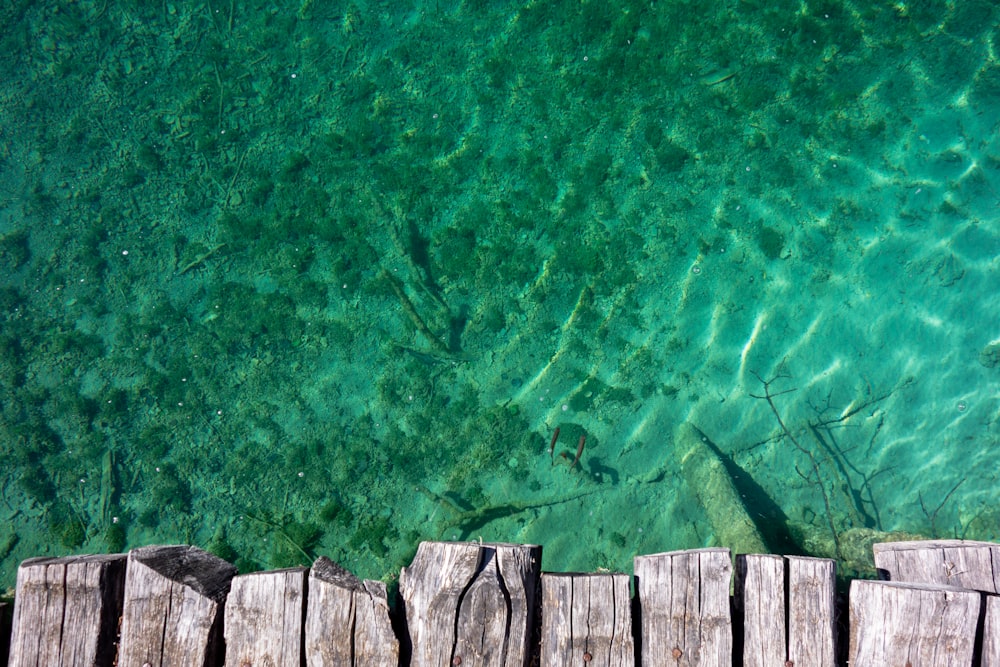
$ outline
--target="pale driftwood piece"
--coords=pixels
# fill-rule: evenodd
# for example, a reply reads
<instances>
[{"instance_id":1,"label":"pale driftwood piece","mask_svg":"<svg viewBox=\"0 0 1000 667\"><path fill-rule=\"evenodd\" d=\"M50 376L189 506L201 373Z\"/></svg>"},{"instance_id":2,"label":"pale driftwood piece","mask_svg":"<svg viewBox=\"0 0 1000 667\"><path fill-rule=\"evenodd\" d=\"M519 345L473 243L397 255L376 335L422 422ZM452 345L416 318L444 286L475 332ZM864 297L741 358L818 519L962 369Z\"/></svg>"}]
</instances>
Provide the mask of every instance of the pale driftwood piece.
<instances>
[{"instance_id":1,"label":"pale driftwood piece","mask_svg":"<svg viewBox=\"0 0 1000 667\"><path fill-rule=\"evenodd\" d=\"M194 547L184 546L150 546L132 550L128 557L118 665L122 667L189 665L196 666L217 664L221 642L222 609L236 568L225 561Z\"/></svg>"},{"instance_id":2,"label":"pale driftwood piece","mask_svg":"<svg viewBox=\"0 0 1000 667\"><path fill-rule=\"evenodd\" d=\"M986 595L986 610L984 622L984 635L981 667L1000 667L1000 598L990 595Z\"/></svg>"},{"instance_id":3,"label":"pale driftwood piece","mask_svg":"<svg viewBox=\"0 0 1000 667\"><path fill-rule=\"evenodd\" d=\"M10 667L77 665L112 665L115 657L115 642L122 605L126 558L125 554L73 556L60 558L37 558L24 561L18 570L9 663Z\"/></svg>"},{"instance_id":4,"label":"pale driftwood piece","mask_svg":"<svg viewBox=\"0 0 1000 667\"><path fill-rule=\"evenodd\" d=\"M928 540L903 542L877 543L873 545L876 568L886 572L890 580L895 581L941 584L992 593L1000 593L1000 545L991 543L959 540Z\"/></svg>"},{"instance_id":5,"label":"pale driftwood piece","mask_svg":"<svg viewBox=\"0 0 1000 667\"><path fill-rule=\"evenodd\" d=\"M789 556L787 560L788 578L788 660L796 667L832 667L836 666L835 560L829 559Z\"/></svg>"},{"instance_id":6,"label":"pale driftwood piece","mask_svg":"<svg viewBox=\"0 0 1000 667\"><path fill-rule=\"evenodd\" d=\"M385 583L369 580L362 581L326 557L321 557L313 564L309 579L309 590L306 620L306 663L312 667L365 667L396 666L399 661L399 643L391 626Z\"/></svg>"},{"instance_id":7,"label":"pale driftwood piece","mask_svg":"<svg viewBox=\"0 0 1000 667\"><path fill-rule=\"evenodd\" d=\"M740 553L766 553L766 545L757 526L743 502L744 497L736 488L730 473L723 460L721 449L693 424L684 422L678 425L674 432L672 446L675 462L673 469L681 471L689 487L699 499L719 544L724 544Z\"/></svg>"},{"instance_id":8,"label":"pale driftwood piece","mask_svg":"<svg viewBox=\"0 0 1000 667\"><path fill-rule=\"evenodd\" d=\"M273 571L253 573L234 577L225 605L224 630L226 646L225 667L242 667L246 665L268 665L274 667L301 667L303 656L302 649L306 599L306 579L309 568L300 567Z\"/></svg>"},{"instance_id":9,"label":"pale driftwood piece","mask_svg":"<svg viewBox=\"0 0 1000 667\"><path fill-rule=\"evenodd\" d=\"M780 556L752 554L736 556L735 608L742 613L743 631L743 667L771 667L784 664L786 657L785 560Z\"/></svg>"},{"instance_id":10,"label":"pale driftwood piece","mask_svg":"<svg viewBox=\"0 0 1000 667\"><path fill-rule=\"evenodd\" d=\"M733 650L729 590L732 568L729 549L714 548L656 554L636 557L634 563L642 632L641 661L643 665L668 665L679 667L731 667Z\"/></svg>"},{"instance_id":11,"label":"pale driftwood piece","mask_svg":"<svg viewBox=\"0 0 1000 667\"><path fill-rule=\"evenodd\" d=\"M542 602L541 667L560 667L590 663L610 667L634 667L635 661L631 622L631 605L628 574L565 574L545 573L541 578Z\"/></svg>"},{"instance_id":12,"label":"pale driftwood piece","mask_svg":"<svg viewBox=\"0 0 1000 667\"><path fill-rule=\"evenodd\" d=\"M947 586L864 580L856 580L851 583L850 600L850 640L849 663L853 665L910 665L914 667L965 667L972 664L973 654L981 596L978 592Z\"/></svg>"},{"instance_id":13,"label":"pale driftwood piece","mask_svg":"<svg viewBox=\"0 0 1000 667\"><path fill-rule=\"evenodd\" d=\"M401 569L400 592L404 602L406 632L412 647L411 666L416 667L461 664L484 666L525 667L529 662L535 619L535 603L541 564L541 547L533 545L492 544L441 542L422 542L410 567Z\"/></svg>"}]
</instances>

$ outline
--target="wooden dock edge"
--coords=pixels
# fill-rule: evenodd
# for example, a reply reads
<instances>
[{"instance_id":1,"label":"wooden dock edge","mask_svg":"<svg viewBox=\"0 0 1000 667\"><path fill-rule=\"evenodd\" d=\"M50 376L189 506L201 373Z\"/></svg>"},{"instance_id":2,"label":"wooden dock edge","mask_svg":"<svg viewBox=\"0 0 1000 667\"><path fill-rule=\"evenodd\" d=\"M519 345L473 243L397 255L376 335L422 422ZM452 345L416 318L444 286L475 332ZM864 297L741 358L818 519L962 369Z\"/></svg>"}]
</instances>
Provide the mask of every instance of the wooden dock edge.
<instances>
[{"instance_id":1,"label":"wooden dock edge","mask_svg":"<svg viewBox=\"0 0 1000 667\"><path fill-rule=\"evenodd\" d=\"M1000 544L954 540L876 544L873 555L884 580L851 581L849 605L835 597L835 563L828 559L743 553L732 559L728 549L710 548L636 556L634 566L634 596L630 595L630 576L622 573L541 573L542 547L535 545L444 542L422 542L412 563L401 571L398 604L391 609L384 582L361 580L323 556L306 567L238 575L232 564L191 546L146 546L124 554L28 559L19 568L11 625L4 629L0 605L0 651L9 636L8 666L73 665L156 667L175 664L243 666L251 665L506 666L635 665L800 667L845 665L1000 665L1000 605L996 573L1000 571ZM838 617L849 613L849 642L837 637Z\"/></svg>"}]
</instances>

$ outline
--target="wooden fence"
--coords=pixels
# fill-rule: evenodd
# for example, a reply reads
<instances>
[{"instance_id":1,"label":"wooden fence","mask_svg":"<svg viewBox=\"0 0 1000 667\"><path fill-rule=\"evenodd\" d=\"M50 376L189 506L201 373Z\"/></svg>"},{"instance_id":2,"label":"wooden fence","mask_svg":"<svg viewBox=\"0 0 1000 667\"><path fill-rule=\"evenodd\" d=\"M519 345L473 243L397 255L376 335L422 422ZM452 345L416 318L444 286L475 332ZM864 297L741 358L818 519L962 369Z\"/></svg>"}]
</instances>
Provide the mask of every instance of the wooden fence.
<instances>
[{"instance_id":1,"label":"wooden fence","mask_svg":"<svg viewBox=\"0 0 1000 667\"><path fill-rule=\"evenodd\" d=\"M135 549L127 554L28 559L19 568L13 612L8 661L12 667L64 665L138 667L178 665L242 667L396 665L433 666L710 666L825 667L834 665L901 666L1000 665L1000 544L956 540L876 544L875 563L887 581L855 580L850 585L849 610L836 603L834 562L826 559L740 554L733 565L727 549L700 549L635 557L634 598L627 573L541 573L541 546L445 542L422 542L411 565L401 571L399 604L391 611L384 583L360 580L323 556L310 567L239 575L232 565L192 546L154 546ZM849 611L849 641L837 641L838 615Z\"/></svg>"}]
</instances>

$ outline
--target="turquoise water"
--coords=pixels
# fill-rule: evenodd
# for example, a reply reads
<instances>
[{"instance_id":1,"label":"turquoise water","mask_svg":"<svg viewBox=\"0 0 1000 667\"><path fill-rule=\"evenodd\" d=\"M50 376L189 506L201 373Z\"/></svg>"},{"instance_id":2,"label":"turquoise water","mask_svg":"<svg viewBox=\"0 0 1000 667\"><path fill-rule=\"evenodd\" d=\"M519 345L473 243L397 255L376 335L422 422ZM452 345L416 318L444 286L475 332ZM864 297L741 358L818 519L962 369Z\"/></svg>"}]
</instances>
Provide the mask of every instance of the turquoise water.
<instances>
[{"instance_id":1,"label":"turquoise water","mask_svg":"<svg viewBox=\"0 0 1000 667\"><path fill-rule=\"evenodd\" d=\"M864 572L867 544L888 535L999 539L996 448L1000 439L1000 32L991 2L460 2L6 2L0 61L0 408L0 583L9 588L23 558L179 542L201 545L249 570L305 563L323 553L361 576L390 580L425 538L542 543L546 570L630 569L634 554L713 545L747 548L726 519L750 518L770 551L838 557L844 569Z\"/></svg>"}]
</instances>

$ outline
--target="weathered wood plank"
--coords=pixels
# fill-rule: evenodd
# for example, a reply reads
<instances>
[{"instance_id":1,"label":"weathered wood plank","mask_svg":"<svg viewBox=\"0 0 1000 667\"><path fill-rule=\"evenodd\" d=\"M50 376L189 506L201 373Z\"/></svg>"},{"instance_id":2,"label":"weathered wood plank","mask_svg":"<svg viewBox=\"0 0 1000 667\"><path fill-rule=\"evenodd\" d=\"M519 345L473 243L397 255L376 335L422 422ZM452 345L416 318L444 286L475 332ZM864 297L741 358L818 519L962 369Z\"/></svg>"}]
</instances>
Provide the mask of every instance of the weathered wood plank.
<instances>
[{"instance_id":1,"label":"weathered wood plank","mask_svg":"<svg viewBox=\"0 0 1000 667\"><path fill-rule=\"evenodd\" d=\"M735 608L741 613L743 625L743 667L771 667L784 664L786 657L785 561L781 556L750 554L736 556Z\"/></svg>"},{"instance_id":2,"label":"weathered wood plank","mask_svg":"<svg viewBox=\"0 0 1000 667\"><path fill-rule=\"evenodd\" d=\"M225 603L224 630L226 645L225 666L230 667L242 667L246 665L268 665L274 667L300 667L303 660L303 639L306 598L306 579L309 569L301 567L274 571L260 572L234 577Z\"/></svg>"},{"instance_id":3,"label":"weathered wood plank","mask_svg":"<svg viewBox=\"0 0 1000 667\"><path fill-rule=\"evenodd\" d=\"M836 566L834 560L829 559L789 556L787 560L788 576L788 660L796 667L832 667L836 666L836 613L835 586Z\"/></svg>"},{"instance_id":4,"label":"weathered wood plank","mask_svg":"<svg viewBox=\"0 0 1000 667\"><path fill-rule=\"evenodd\" d=\"M536 596L540 572L541 547L532 545L491 544L442 542L422 542L411 565L401 571L400 590L404 603L407 638L412 648L411 666L416 667L467 664L488 666L523 667L528 664L531 651L530 641L534 627Z\"/></svg>"},{"instance_id":5,"label":"weathered wood plank","mask_svg":"<svg viewBox=\"0 0 1000 667\"><path fill-rule=\"evenodd\" d=\"M920 541L877 543L873 545L876 568L887 572L889 580L947 585L992 593L1000 593L1000 544L959 540L929 540Z\"/></svg>"},{"instance_id":6,"label":"weathered wood plank","mask_svg":"<svg viewBox=\"0 0 1000 667\"><path fill-rule=\"evenodd\" d=\"M938 585L856 580L851 583L850 600L850 639L849 662L853 665L910 665L914 667L966 667L972 663L981 594L975 591Z\"/></svg>"},{"instance_id":7,"label":"weathered wood plank","mask_svg":"<svg viewBox=\"0 0 1000 667\"><path fill-rule=\"evenodd\" d=\"M75 665L112 665L115 655L115 642L122 605L126 558L124 554L29 559L23 562L18 570L9 663L11 667Z\"/></svg>"},{"instance_id":8,"label":"weathered wood plank","mask_svg":"<svg viewBox=\"0 0 1000 667\"><path fill-rule=\"evenodd\" d=\"M634 646L631 623L631 605L628 574L551 574L545 573L541 578L542 602L541 666L562 667L575 664L588 663L610 667L633 667L635 663Z\"/></svg>"},{"instance_id":9,"label":"weathered wood plank","mask_svg":"<svg viewBox=\"0 0 1000 667\"><path fill-rule=\"evenodd\" d=\"M985 599L986 608L984 622L984 635L981 667L1000 667L1000 598L988 594Z\"/></svg>"},{"instance_id":10,"label":"weathered wood plank","mask_svg":"<svg viewBox=\"0 0 1000 667\"><path fill-rule=\"evenodd\" d=\"M636 585L640 611L642 635L640 661L643 666L668 665L679 667L698 666L731 667L733 650L729 590L732 568L729 549L713 548L639 556L635 558Z\"/></svg>"},{"instance_id":11,"label":"weathered wood plank","mask_svg":"<svg viewBox=\"0 0 1000 667\"><path fill-rule=\"evenodd\" d=\"M314 563L310 574L305 637L306 663L312 667L393 667L399 663L399 643L391 626L385 583L369 580L362 581L326 557L321 557Z\"/></svg>"},{"instance_id":12,"label":"weathered wood plank","mask_svg":"<svg viewBox=\"0 0 1000 667\"><path fill-rule=\"evenodd\" d=\"M151 546L134 549L129 553L119 651L119 664L123 667L137 666L160 667L167 665L209 665L217 663L221 640L222 608L237 568L225 561L192 546Z\"/></svg>"}]
</instances>

